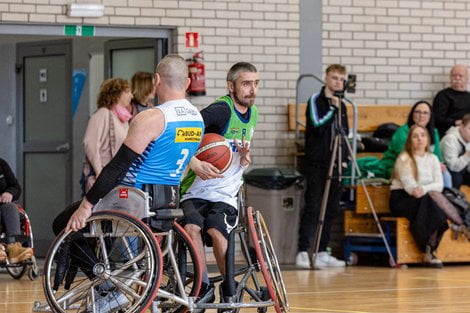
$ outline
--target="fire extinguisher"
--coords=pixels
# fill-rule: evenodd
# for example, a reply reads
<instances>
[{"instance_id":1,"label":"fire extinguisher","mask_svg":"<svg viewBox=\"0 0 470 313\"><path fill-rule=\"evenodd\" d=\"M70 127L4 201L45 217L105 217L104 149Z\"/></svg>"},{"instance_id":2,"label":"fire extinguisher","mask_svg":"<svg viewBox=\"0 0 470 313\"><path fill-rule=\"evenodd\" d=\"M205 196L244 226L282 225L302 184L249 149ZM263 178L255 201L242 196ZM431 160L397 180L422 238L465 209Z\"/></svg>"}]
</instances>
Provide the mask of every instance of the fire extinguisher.
<instances>
[{"instance_id":1,"label":"fire extinguisher","mask_svg":"<svg viewBox=\"0 0 470 313\"><path fill-rule=\"evenodd\" d=\"M189 62L188 67L189 77L191 81L188 91L189 95L196 96L201 96L206 95L205 80L205 65L201 62L203 59L202 55L203 51L198 51L200 52L195 53L192 58L187 60Z\"/></svg>"}]
</instances>

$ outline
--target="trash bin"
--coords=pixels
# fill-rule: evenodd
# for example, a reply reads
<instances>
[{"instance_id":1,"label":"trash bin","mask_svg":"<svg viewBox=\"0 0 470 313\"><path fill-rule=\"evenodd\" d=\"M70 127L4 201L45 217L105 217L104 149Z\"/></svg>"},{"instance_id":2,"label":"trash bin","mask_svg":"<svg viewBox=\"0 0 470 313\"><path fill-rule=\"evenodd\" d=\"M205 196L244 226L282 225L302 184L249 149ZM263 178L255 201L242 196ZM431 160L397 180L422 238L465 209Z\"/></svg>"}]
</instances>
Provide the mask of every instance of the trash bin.
<instances>
[{"instance_id":1,"label":"trash bin","mask_svg":"<svg viewBox=\"0 0 470 313\"><path fill-rule=\"evenodd\" d=\"M302 198L302 177L300 173L290 168L261 168L259 169L253 169L244 175L244 179L246 183L246 204L261 212L269 230L270 235L278 260L280 264L294 264L297 251L297 245L298 233L300 210Z\"/></svg>"}]
</instances>

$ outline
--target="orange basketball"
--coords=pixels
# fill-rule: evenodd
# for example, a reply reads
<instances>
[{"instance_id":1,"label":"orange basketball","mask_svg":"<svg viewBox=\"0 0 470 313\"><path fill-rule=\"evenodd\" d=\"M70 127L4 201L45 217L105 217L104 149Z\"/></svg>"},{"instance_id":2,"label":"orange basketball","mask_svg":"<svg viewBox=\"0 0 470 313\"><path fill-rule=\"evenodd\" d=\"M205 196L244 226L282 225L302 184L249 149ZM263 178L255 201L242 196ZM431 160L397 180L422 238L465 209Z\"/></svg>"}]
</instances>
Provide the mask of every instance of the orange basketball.
<instances>
[{"instance_id":1,"label":"orange basketball","mask_svg":"<svg viewBox=\"0 0 470 313\"><path fill-rule=\"evenodd\" d=\"M203 136L202 140L198 149L195 154L195 155L199 160L208 162L212 164L219 169L221 173L227 170L231 164L232 160L232 152L229 144L223 136L213 133L208 133Z\"/></svg>"}]
</instances>

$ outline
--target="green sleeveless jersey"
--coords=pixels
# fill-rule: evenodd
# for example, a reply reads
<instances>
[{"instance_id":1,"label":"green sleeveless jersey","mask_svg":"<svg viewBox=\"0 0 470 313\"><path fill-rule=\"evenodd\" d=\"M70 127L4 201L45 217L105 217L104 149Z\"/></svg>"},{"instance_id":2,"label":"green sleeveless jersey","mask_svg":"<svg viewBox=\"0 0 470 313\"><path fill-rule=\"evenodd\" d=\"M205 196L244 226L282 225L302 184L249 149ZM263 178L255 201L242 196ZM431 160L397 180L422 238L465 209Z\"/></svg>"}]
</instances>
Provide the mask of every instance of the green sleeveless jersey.
<instances>
[{"instance_id":1,"label":"green sleeveless jersey","mask_svg":"<svg viewBox=\"0 0 470 313\"><path fill-rule=\"evenodd\" d=\"M233 156L231 166L223 173L224 177L215 179L202 180L195 175L191 170L183 180L181 186L182 200L190 198L198 198L210 201L219 201L228 203L236 208L236 195L242 182L243 167L240 164L240 158L233 139L237 139L240 145L243 137L248 144L250 144L258 118L258 110L255 105L251 106L245 119L235 108L233 101L230 96L224 96L217 99L214 103L224 102L230 109L230 118L224 130L220 135L224 136L232 148Z\"/></svg>"}]
</instances>

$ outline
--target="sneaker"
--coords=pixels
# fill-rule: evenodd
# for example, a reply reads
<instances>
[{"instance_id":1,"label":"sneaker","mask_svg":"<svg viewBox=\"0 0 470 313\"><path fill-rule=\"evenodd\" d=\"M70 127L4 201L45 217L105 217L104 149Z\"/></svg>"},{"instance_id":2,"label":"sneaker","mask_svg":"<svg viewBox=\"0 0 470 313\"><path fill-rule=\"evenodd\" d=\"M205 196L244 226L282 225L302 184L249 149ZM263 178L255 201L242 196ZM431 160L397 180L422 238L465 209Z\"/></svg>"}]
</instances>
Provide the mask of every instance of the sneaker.
<instances>
[{"instance_id":1,"label":"sneaker","mask_svg":"<svg viewBox=\"0 0 470 313\"><path fill-rule=\"evenodd\" d=\"M465 225L460 225L458 228L458 230L459 232L464 234L464 235L467 239L468 240L470 241L470 227L469 227Z\"/></svg>"},{"instance_id":2,"label":"sneaker","mask_svg":"<svg viewBox=\"0 0 470 313\"><path fill-rule=\"evenodd\" d=\"M4 245L2 244L0 244L0 262L2 262L6 261L7 257L7 256Z\"/></svg>"},{"instance_id":3,"label":"sneaker","mask_svg":"<svg viewBox=\"0 0 470 313\"><path fill-rule=\"evenodd\" d=\"M223 281L219 286L219 295L220 303L227 303L231 304L237 302L238 302L236 298L237 297L236 293L236 289L238 285L237 281L236 283L235 290L235 294L232 296L227 296L224 294L224 290ZM223 309L217 309L217 313L230 313L234 311L231 309L225 308Z\"/></svg>"},{"instance_id":4,"label":"sneaker","mask_svg":"<svg viewBox=\"0 0 470 313\"><path fill-rule=\"evenodd\" d=\"M201 288L201 290L198 297L196 301L196 307L198 304L213 303L215 300L215 287L211 284L207 285L206 283L202 283ZM205 309L196 309L195 308L194 313L201 313L205 312Z\"/></svg>"},{"instance_id":5,"label":"sneaker","mask_svg":"<svg viewBox=\"0 0 470 313\"><path fill-rule=\"evenodd\" d=\"M326 251L323 251L318 253L317 257L315 259L314 267L316 268L337 267L345 267L346 263L342 260L339 260Z\"/></svg>"},{"instance_id":6,"label":"sneaker","mask_svg":"<svg viewBox=\"0 0 470 313\"><path fill-rule=\"evenodd\" d=\"M19 242L15 242L17 243L8 244L7 248L8 258L10 263L17 263L25 261L29 259L33 256L33 251L32 249L28 247L23 247Z\"/></svg>"},{"instance_id":7,"label":"sneaker","mask_svg":"<svg viewBox=\"0 0 470 313\"><path fill-rule=\"evenodd\" d=\"M299 268L307 268L307 269L311 267L310 265L310 261L308 253L305 251L301 251L300 253L299 251L296 257L296 267Z\"/></svg>"},{"instance_id":8,"label":"sneaker","mask_svg":"<svg viewBox=\"0 0 470 313\"><path fill-rule=\"evenodd\" d=\"M203 283L201 287L201 292L200 290L199 296L196 302L197 303L213 303L215 300L215 288L212 284L206 285L208 284Z\"/></svg>"},{"instance_id":9,"label":"sneaker","mask_svg":"<svg viewBox=\"0 0 470 313\"><path fill-rule=\"evenodd\" d=\"M92 305L89 306L88 309L89 312L96 312L103 313L115 312L119 309L125 309L129 303L129 299L120 291L111 291L104 296L96 300L94 306L95 311L93 311Z\"/></svg>"},{"instance_id":10,"label":"sneaker","mask_svg":"<svg viewBox=\"0 0 470 313\"><path fill-rule=\"evenodd\" d=\"M437 258L433 252L431 252L431 250L429 246L427 246L426 249L426 251L423 258L423 262L425 266L435 268L442 268L443 266L443 264L441 260Z\"/></svg>"}]
</instances>

